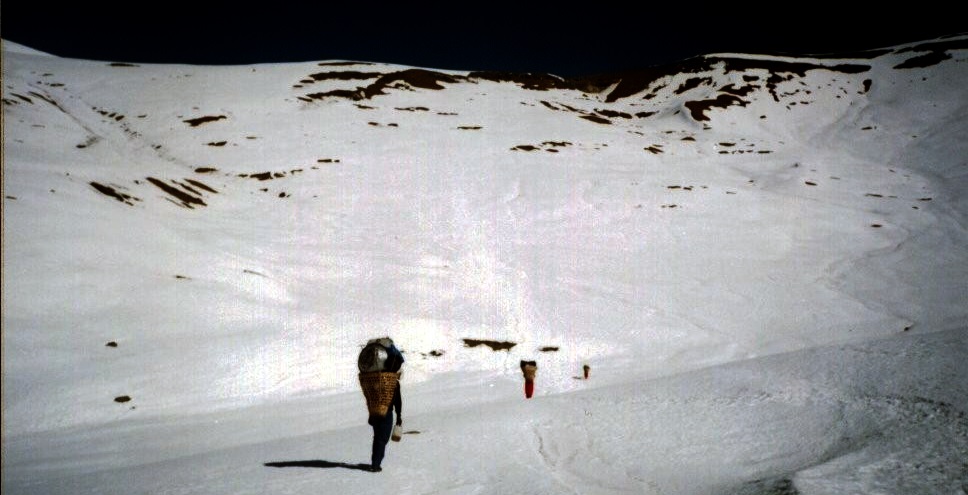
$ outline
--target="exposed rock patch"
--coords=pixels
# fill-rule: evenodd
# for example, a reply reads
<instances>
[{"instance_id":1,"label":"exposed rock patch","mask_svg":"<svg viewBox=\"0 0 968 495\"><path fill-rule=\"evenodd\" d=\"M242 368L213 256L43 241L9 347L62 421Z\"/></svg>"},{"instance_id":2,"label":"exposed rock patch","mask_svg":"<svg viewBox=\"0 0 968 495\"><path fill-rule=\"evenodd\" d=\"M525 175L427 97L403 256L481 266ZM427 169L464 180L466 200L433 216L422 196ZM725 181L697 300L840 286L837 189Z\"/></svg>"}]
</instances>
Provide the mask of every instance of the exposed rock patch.
<instances>
[{"instance_id":1,"label":"exposed rock patch","mask_svg":"<svg viewBox=\"0 0 968 495\"><path fill-rule=\"evenodd\" d=\"M517 84L524 89L529 90L545 91L551 89L575 89L574 84L566 79L552 75L540 73L517 73L494 71L477 71L468 73L467 78L471 80L484 80L496 82L509 82Z\"/></svg>"},{"instance_id":2,"label":"exposed rock patch","mask_svg":"<svg viewBox=\"0 0 968 495\"><path fill-rule=\"evenodd\" d=\"M10 94L20 99L25 102L30 103L28 104L33 104L32 100L26 96L16 93L11 92Z\"/></svg>"},{"instance_id":3,"label":"exposed rock patch","mask_svg":"<svg viewBox=\"0 0 968 495\"><path fill-rule=\"evenodd\" d=\"M186 178L185 181L191 184L196 187L212 193L216 193L218 192L214 189L199 181L191 179Z\"/></svg>"},{"instance_id":4,"label":"exposed rock patch","mask_svg":"<svg viewBox=\"0 0 968 495\"><path fill-rule=\"evenodd\" d=\"M151 177L147 177L146 180L177 200L177 201L172 200L174 203L192 210L196 206L208 206L201 198L186 192L183 189L192 190L179 183L172 181L177 185L182 187L182 189L174 187L167 183L156 178Z\"/></svg>"},{"instance_id":5,"label":"exposed rock patch","mask_svg":"<svg viewBox=\"0 0 968 495\"><path fill-rule=\"evenodd\" d=\"M602 124L609 125L613 122L605 118L601 117L597 115L582 115L581 118L597 123Z\"/></svg>"},{"instance_id":6,"label":"exposed rock patch","mask_svg":"<svg viewBox=\"0 0 968 495\"><path fill-rule=\"evenodd\" d=\"M220 120L228 118L224 115L219 115L215 116L205 116L191 119L183 120L183 122L187 123L192 127L196 127L203 124Z\"/></svg>"},{"instance_id":7,"label":"exposed rock patch","mask_svg":"<svg viewBox=\"0 0 968 495\"><path fill-rule=\"evenodd\" d=\"M384 74L380 72L348 71L331 71L329 72L321 72L308 75L308 79L305 79L300 82L313 82L329 80L362 80L375 79Z\"/></svg>"},{"instance_id":8,"label":"exposed rock patch","mask_svg":"<svg viewBox=\"0 0 968 495\"><path fill-rule=\"evenodd\" d=\"M321 66L344 66L365 65L363 66L369 65L373 65L372 63L366 62L342 61L335 62L321 62L316 65Z\"/></svg>"},{"instance_id":9,"label":"exposed rock patch","mask_svg":"<svg viewBox=\"0 0 968 495\"><path fill-rule=\"evenodd\" d=\"M697 121L710 121L709 117L704 113L713 108L727 108L734 105L745 107L749 102L731 94L719 94L716 98L703 100L685 102L684 105L689 110L693 119Z\"/></svg>"},{"instance_id":10,"label":"exposed rock patch","mask_svg":"<svg viewBox=\"0 0 968 495\"><path fill-rule=\"evenodd\" d=\"M538 145L519 145L510 149L514 151L535 151L543 149L548 152L558 152L557 148L564 148L572 145L572 143L567 141L546 141Z\"/></svg>"},{"instance_id":11,"label":"exposed rock patch","mask_svg":"<svg viewBox=\"0 0 968 495\"><path fill-rule=\"evenodd\" d=\"M908 59L893 67L897 69L920 68L928 67L939 63L953 57L946 51L959 49L961 50L968 49L968 37L963 39L943 40L923 43L910 47L898 50L894 53L900 54L910 52L928 52Z\"/></svg>"},{"instance_id":12,"label":"exposed rock patch","mask_svg":"<svg viewBox=\"0 0 968 495\"><path fill-rule=\"evenodd\" d=\"M343 98L354 100L372 99L374 96L385 95L385 89L392 87L399 89L415 88L435 90L440 90L445 88L441 83L455 83L460 82L462 78L438 72L421 69L407 69L405 70L381 75L370 85L353 90L341 89L332 91L308 94L300 98L307 101L332 97Z\"/></svg>"},{"instance_id":13,"label":"exposed rock patch","mask_svg":"<svg viewBox=\"0 0 968 495\"><path fill-rule=\"evenodd\" d=\"M508 351L518 344L506 341L502 342L490 340L483 340L464 338L463 341L466 347L471 347L469 348L477 347L481 345L485 345L495 351L499 351L503 350Z\"/></svg>"},{"instance_id":14,"label":"exposed rock patch","mask_svg":"<svg viewBox=\"0 0 968 495\"><path fill-rule=\"evenodd\" d=\"M123 203L134 206L132 201L141 201L141 199L119 191L115 187L104 185L93 181L89 183L94 189L103 194L113 198Z\"/></svg>"},{"instance_id":15,"label":"exposed rock patch","mask_svg":"<svg viewBox=\"0 0 968 495\"><path fill-rule=\"evenodd\" d=\"M701 85L712 85L712 77L694 77L689 79L688 79L673 92L678 95L679 95L684 93L691 89L697 88Z\"/></svg>"},{"instance_id":16,"label":"exposed rock patch","mask_svg":"<svg viewBox=\"0 0 968 495\"><path fill-rule=\"evenodd\" d=\"M613 110L603 109L596 109L595 112L600 115L610 118L618 118L631 119L632 115L628 113Z\"/></svg>"},{"instance_id":17,"label":"exposed rock patch","mask_svg":"<svg viewBox=\"0 0 968 495\"><path fill-rule=\"evenodd\" d=\"M95 108L93 108L96 112L103 116L107 117L116 121L120 121L124 119L124 116L120 114L106 110Z\"/></svg>"}]
</instances>

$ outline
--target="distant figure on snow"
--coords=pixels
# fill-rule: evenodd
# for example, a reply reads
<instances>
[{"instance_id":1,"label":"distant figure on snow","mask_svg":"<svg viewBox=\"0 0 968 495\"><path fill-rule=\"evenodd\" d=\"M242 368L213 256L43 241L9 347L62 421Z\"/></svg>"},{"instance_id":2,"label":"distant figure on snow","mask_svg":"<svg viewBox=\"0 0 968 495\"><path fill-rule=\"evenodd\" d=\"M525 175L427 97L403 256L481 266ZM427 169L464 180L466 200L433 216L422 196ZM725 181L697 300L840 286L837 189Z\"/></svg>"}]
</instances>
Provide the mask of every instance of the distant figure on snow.
<instances>
[{"instance_id":1,"label":"distant figure on snow","mask_svg":"<svg viewBox=\"0 0 968 495\"><path fill-rule=\"evenodd\" d=\"M536 361L529 361L521 360L520 364L525 381L525 397L529 399L533 396L534 388L534 381L537 369L537 365Z\"/></svg>"},{"instance_id":2,"label":"distant figure on snow","mask_svg":"<svg viewBox=\"0 0 968 495\"><path fill-rule=\"evenodd\" d=\"M404 361L402 354L389 337L369 340L358 357L359 376L361 387L365 397L369 414L368 424L373 427L373 436L370 471L375 472L382 471L381 464L384 458L387 444L396 429L397 433L393 439L399 441L399 429L402 425L401 409L402 403L399 380L402 374L401 367ZM396 413L396 428L394 426L393 409Z\"/></svg>"}]
</instances>

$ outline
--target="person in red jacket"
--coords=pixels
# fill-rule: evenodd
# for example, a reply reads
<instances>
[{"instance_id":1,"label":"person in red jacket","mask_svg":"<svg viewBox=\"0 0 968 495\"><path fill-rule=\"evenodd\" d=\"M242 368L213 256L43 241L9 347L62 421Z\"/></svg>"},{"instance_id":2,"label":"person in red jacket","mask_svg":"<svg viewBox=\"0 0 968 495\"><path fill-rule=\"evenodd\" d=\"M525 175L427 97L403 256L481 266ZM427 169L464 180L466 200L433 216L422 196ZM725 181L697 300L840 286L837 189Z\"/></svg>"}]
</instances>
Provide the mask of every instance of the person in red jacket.
<instances>
[{"instance_id":1,"label":"person in red jacket","mask_svg":"<svg viewBox=\"0 0 968 495\"><path fill-rule=\"evenodd\" d=\"M521 360L520 364L525 380L525 397L529 399L533 396L534 390L534 379L536 374L537 366L536 361L529 361Z\"/></svg>"}]
</instances>

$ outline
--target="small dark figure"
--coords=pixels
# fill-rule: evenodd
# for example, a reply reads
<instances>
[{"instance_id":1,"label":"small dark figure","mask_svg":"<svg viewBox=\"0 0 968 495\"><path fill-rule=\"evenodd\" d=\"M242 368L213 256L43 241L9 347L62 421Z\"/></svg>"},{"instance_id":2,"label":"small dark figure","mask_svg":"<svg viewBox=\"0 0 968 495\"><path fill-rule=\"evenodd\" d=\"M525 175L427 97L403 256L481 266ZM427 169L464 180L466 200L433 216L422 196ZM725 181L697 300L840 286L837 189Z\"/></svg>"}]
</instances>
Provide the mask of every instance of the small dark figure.
<instances>
[{"instance_id":1,"label":"small dark figure","mask_svg":"<svg viewBox=\"0 0 968 495\"><path fill-rule=\"evenodd\" d=\"M537 363L534 361L526 361L522 360L520 364L525 380L525 396L529 399L533 396L534 388L534 380L537 368Z\"/></svg>"}]
</instances>

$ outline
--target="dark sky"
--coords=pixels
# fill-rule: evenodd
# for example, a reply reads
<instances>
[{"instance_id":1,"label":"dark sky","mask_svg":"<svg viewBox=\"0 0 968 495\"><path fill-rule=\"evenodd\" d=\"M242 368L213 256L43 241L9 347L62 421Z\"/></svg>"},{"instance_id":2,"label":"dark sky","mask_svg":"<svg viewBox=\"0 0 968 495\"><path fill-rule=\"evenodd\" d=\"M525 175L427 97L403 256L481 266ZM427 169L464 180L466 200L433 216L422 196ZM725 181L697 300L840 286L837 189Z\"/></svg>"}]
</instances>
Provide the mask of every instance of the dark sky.
<instances>
[{"instance_id":1,"label":"dark sky","mask_svg":"<svg viewBox=\"0 0 968 495\"><path fill-rule=\"evenodd\" d=\"M785 12L741 5L711 7L698 3L668 1L660 8L649 2L631 2L638 10L627 10L605 2L584 1L576 8L559 1L544 9L522 0L517 4L449 2L437 7L422 7L426 2L399 2L389 5L361 2L213 2L199 1L192 3L138 2L106 6L90 1L60 6L35 1L5 0L0 5L0 37L62 57L142 63L231 64L316 61L338 59L394 63L439 69L544 72L567 76L625 70L677 62L696 55L723 51L798 55L835 53L883 47L968 31L968 21L953 12L931 8L929 4L906 5L895 11L885 3L846 7L849 3L823 8L818 4L784 2Z\"/></svg>"}]
</instances>

